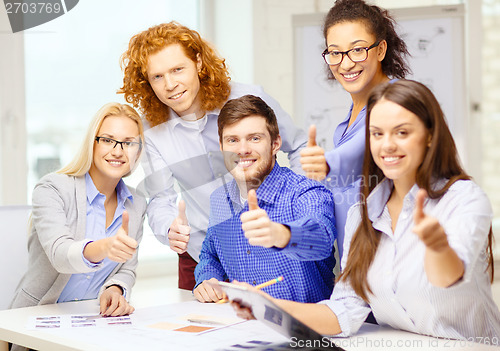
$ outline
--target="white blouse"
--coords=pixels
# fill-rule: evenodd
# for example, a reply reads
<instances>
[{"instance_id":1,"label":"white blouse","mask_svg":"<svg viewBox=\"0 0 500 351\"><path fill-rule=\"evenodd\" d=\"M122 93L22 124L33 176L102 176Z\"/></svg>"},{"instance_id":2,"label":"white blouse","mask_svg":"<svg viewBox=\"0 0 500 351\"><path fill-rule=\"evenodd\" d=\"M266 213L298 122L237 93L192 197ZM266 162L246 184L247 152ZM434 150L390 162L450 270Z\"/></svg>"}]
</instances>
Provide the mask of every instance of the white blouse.
<instances>
[{"instance_id":1,"label":"white blouse","mask_svg":"<svg viewBox=\"0 0 500 351\"><path fill-rule=\"evenodd\" d=\"M374 228L382 232L382 236L374 260L368 272L368 281L373 293L368 295L370 306L357 296L348 282L337 282L330 300L319 302L329 306L338 317L343 337L357 333L371 309L379 324L416 333L438 337L462 339L478 342L488 339L490 343L500 338L500 312L492 297L485 251L492 218L492 209L486 194L472 181L456 181L440 200L427 199L424 208L425 213L438 219L447 234L449 244L464 263L465 271L463 278L449 288L434 287L429 281L424 269L425 246L412 231L414 225L413 216L416 194L419 189L416 184L405 197L402 210L393 234L387 203L393 186L391 181L386 179L373 190L368 199L368 214ZM360 205L356 204L349 210L346 227L345 252L349 251L351 239L361 220ZM341 267L345 267L348 254L344 255ZM440 189L446 182L442 180L435 185Z\"/></svg>"}]
</instances>

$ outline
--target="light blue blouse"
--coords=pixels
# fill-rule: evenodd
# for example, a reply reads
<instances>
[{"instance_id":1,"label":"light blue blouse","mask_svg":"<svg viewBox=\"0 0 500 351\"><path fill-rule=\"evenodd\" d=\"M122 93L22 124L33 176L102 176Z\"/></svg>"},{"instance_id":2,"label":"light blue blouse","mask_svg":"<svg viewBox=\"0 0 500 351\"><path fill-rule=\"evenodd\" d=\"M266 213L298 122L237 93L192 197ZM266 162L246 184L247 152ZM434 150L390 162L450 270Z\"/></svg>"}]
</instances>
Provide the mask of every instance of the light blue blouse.
<instances>
[{"instance_id":1,"label":"light blue blouse","mask_svg":"<svg viewBox=\"0 0 500 351\"><path fill-rule=\"evenodd\" d=\"M334 201L337 235L337 241L340 263L342 260L344 237L344 233L347 215L349 208L359 200L360 182L365 146L365 127L366 105L361 111L352 125L348 127L349 120L352 113L353 106L352 104L350 110L344 121L339 124L334 133L334 149L325 153L326 160L330 168L330 172L325 179L325 184L327 188L331 190L334 196Z\"/></svg>"},{"instance_id":2,"label":"light blue blouse","mask_svg":"<svg viewBox=\"0 0 500 351\"><path fill-rule=\"evenodd\" d=\"M366 106L360 111L355 121L349 126L349 120L352 114L353 105L351 104L350 110L346 117L337 127L334 133L333 139L335 148L325 153L326 160L330 168L330 172L327 176L324 182L325 186L332 191L334 196L336 225L337 233L337 241L340 263L342 260L346 220L348 211L350 207L359 201L363 159L364 159L365 143ZM391 79L391 84L399 79Z\"/></svg>"},{"instance_id":3,"label":"light blue blouse","mask_svg":"<svg viewBox=\"0 0 500 351\"><path fill-rule=\"evenodd\" d=\"M106 214L104 206L105 196L98 191L93 182L88 172L86 176L87 208L86 233L86 239L90 242L115 235L122 224L122 215L125 208L125 202L128 198L132 199L132 195L123 181L121 179L116 188L118 204L114 216L112 223L106 229ZM109 275L118 263L105 258L102 262L96 263L89 262L84 256L82 251L82 258L89 267L102 266L98 271L77 274L73 274L62 292L57 302L64 302L97 298L100 289Z\"/></svg>"}]
</instances>

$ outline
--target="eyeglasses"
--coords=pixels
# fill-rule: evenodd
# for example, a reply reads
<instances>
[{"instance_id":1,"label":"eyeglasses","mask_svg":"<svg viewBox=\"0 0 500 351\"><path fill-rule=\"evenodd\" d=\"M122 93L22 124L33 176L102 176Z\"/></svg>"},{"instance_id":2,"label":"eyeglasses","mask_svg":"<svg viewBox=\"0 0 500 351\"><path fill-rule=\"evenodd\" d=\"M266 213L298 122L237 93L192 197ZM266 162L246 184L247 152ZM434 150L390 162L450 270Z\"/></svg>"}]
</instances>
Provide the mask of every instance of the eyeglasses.
<instances>
[{"instance_id":1,"label":"eyeglasses","mask_svg":"<svg viewBox=\"0 0 500 351\"><path fill-rule=\"evenodd\" d=\"M134 151L139 150L143 147L141 142L127 141L118 141L111 138L105 137L96 136L95 139L99 145L101 145L106 148L110 149L114 149L119 143L122 149L123 150L127 150Z\"/></svg>"},{"instance_id":2,"label":"eyeglasses","mask_svg":"<svg viewBox=\"0 0 500 351\"><path fill-rule=\"evenodd\" d=\"M339 65L343 61L344 55L347 55L351 61L356 63L358 62L362 62L366 60L368 56L368 51L373 48L378 46L381 43L378 41L372 45L368 47L358 47L345 51L328 51L328 48L323 51L322 55L325 61L329 65Z\"/></svg>"}]
</instances>

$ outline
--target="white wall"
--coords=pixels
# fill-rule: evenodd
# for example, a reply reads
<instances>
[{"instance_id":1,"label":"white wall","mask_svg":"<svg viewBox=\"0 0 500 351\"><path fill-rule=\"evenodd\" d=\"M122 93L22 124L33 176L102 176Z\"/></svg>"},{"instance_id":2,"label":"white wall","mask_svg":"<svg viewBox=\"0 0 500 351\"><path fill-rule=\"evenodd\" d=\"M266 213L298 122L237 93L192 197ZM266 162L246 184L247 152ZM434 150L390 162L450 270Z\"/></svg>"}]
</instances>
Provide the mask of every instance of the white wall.
<instances>
[{"instance_id":1,"label":"white wall","mask_svg":"<svg viewBox=\"0 0 500 351\"><path fill-rule=\"evenodd\" d=\"M483 27L484 32L482 50L474 54L471 60L470 64L475 65L482 60L482 70L480 73L483 83L483 96L480 114L481 118L477 123L482 128L482 139L477 143L482 149L482 161L483 178L482 185L491 200L496 217L500 217L500 99L500 0L484 0ZM497 243L500 250L500 239L497 239ZM500 229L500 222L497 228Z\"/></svg>"},{"instance_id":2,"label":"white wall","mask_svg":"<svg viewBox=\"0 0 500 351\"><path fill-rule=\"evenodd\" d=\"M231 74L232 80L243 83L252 83L254 74L253 55L254 50L253 41L254 33L252 29L253 5L252 0L216 0L214 3L214 35L213 39L219 52L222 57L226 58L226 63Z\"/></svg>"},{"instance_id":3,"label":"white wall","mask_svg":"<svg viewBox=\"0 0 500 351\"><path fill-rule=\"evenodd\" d=\"M6 11L0 11L0 46L1 50L0 61L0 168L0 204L8 205L25 204L26 200L26 184L25 177L27 173L26 152L26 138L24 88L23 33L12 34Z\"/></svg>"}]
</instances>

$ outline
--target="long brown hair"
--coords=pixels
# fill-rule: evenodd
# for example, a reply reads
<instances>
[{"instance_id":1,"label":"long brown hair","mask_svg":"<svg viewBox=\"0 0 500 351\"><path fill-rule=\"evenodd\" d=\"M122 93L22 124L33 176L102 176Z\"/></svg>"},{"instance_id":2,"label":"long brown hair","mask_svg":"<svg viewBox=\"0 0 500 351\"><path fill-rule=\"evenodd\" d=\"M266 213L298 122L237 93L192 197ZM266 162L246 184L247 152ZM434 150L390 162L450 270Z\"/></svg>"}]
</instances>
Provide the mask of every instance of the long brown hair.
<instances>
[{"instance_id":1,"label":"long brown hair","mask_svg":"<svg viewBox=\"0 0 500 351\"><path fill-rule=\"evenodd\" d=\"M203 65L199 74L200 86L201 107L206 111L221 108L228 99L230 92L230 78L224 59L219 57L213 47L199 35L199 33L174 21L158 25L150 28L132 37L127 51L121 57L121 66L124 71L123 85L118 92L124 94L125 100L141 111L152 127L167 121L169 117L169 108L160 101L154 92L150 84L146 73L149 57L170 45L175 44L181 45L186 56L196 63L199 54Z\"/></svg>"},{"instance_id":2,"label":"long brown hair","mask_svg":"<svg viewBox=\"0 0 500 351\"><path fill-rule=\"evenodd\" d=\"M428 195L431 199L439 199L446 193L452 184L458 180L470 180L470 176L464 171L460 163L456 147L440 106L432 92L424 85L415 81L407 80L401 80L393 83L385 83L378 86L371 92L367 105L365 145L365 153L363 165L363 180L361 184L361 222L353 236L345 268L339 279L344 281L348 280L358 296L368 302L368 293L373 293L367 281L367 273L374 259L381 237L381 233L374 229L368 215L367 204L366 200L371 192L384 178L384 174L375 163L370 151L370 141L369 124L371 111L376 103L383 99L393 102L413 113L423 122L432 138L432 142L416 174L416 184L427 191ZM487 253L491 277L492 281L494 274L492 247L492 231L490 226ZM445 186L440 189L433 188L433 180L447 179Z\"/></svg>"}]
</instances>

